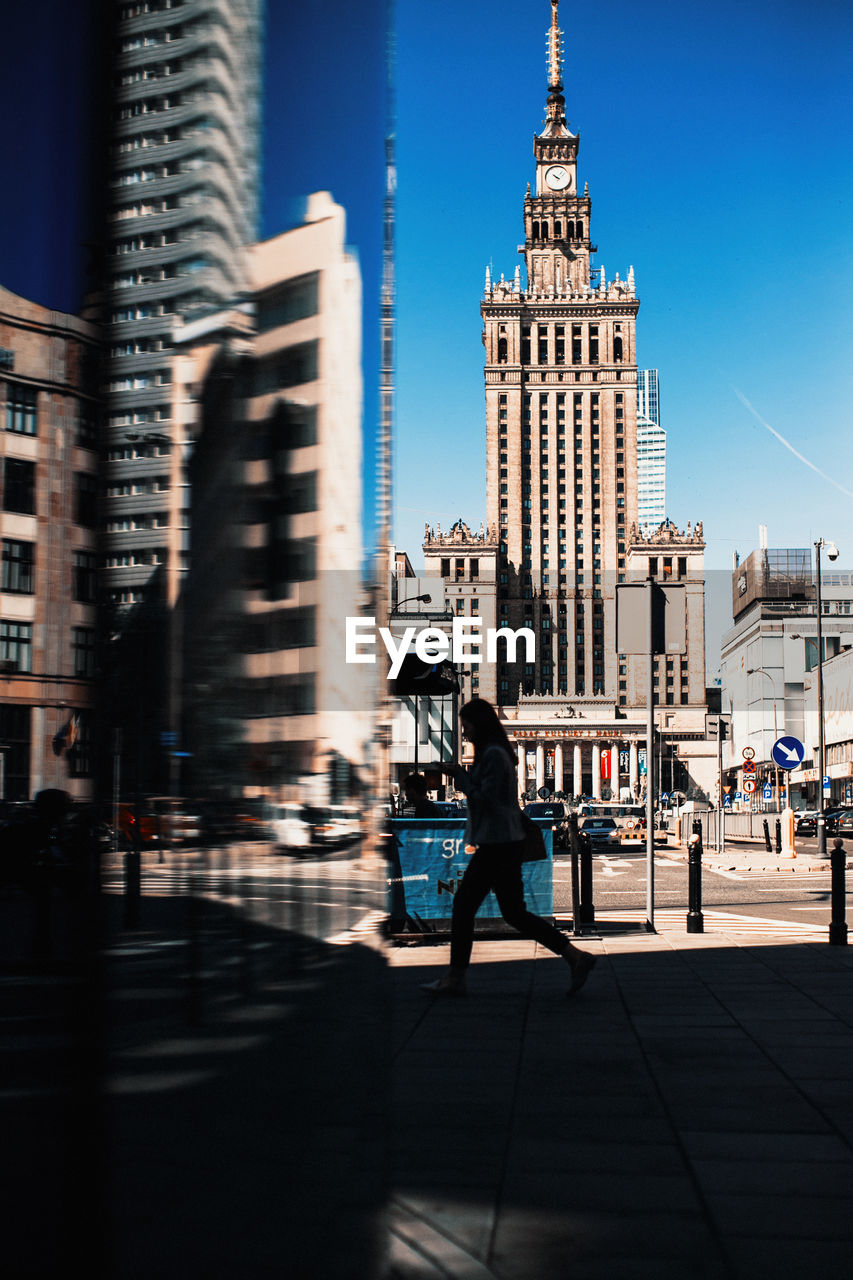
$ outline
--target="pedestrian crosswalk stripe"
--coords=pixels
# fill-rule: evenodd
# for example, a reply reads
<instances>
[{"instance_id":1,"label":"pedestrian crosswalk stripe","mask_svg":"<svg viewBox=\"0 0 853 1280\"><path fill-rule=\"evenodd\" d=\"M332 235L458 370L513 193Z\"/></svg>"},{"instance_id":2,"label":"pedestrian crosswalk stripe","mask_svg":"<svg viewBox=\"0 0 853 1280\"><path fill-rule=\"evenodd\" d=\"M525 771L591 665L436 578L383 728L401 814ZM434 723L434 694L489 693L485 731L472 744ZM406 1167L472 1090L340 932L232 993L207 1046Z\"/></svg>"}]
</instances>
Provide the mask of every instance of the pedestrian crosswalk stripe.
<instances>
[{"instance_id":1,"label":"pedestrian crosswalk stripe","mask_svg":"<svg viewBox=\"0 0 853 1280\"><path fill-rule=\"evenodd\" d=\"M382 911L373 911L364 916L348 929L337 934L324 938L327 943L337 945L347 945L357 942L367 942L378 937L387 918L387 914Z\"/></svg>"},{"instance_id":2,"label":"pedestrian crosswalk stripe","mask_svg":"<svg viewBox=\"0 0 853 1280\"><path fill-rule=\"evenodd\" d=\"M827 927L811 923L776 919L712 910L703 910L704 933L721 933L754 936L790 937L806 941L826 941ZM686 929L687 912L685 908L664 908L655 910L654 917L656 929L665 931L670 930ZM596 919L603 923L643 924L648 918L645 909L628 909L609 912L596 912Z\"/></svg>"}]
</instances>

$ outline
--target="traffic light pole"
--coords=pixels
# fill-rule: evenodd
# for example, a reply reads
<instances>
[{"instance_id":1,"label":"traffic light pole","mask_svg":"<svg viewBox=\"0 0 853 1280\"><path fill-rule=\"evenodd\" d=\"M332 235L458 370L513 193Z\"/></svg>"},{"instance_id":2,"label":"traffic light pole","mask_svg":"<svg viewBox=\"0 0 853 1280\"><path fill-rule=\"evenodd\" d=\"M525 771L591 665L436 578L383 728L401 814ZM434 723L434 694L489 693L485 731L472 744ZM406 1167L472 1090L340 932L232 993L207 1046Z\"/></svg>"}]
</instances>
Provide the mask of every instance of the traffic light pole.
<instances>
[{"instance_id":1,"label":"traffic light pole","mask_svg":"<svg viewBox=\"0 0 853 1280\"><path fill-rule=\"evenodd\" d=\"M648 613L648 678L647 703L646 794L646 828L647 880L646 927L654 933L654 734L655 730L654 709L654 659L655 655L654 634L654 579L650 576L647 581Z\"/></svg>"},{"instance_id":2,"label":"traffic light pole","mask_svg":"<svg viewBox=\"0 0 853 1280\"><path fill-rule=\"evenodd\" d=\"M717 731L718 780L719 800L718 849L719 854L725 854L725 794L723 788L722 749L723 720L722 711L718 718Z\"/></svg>"}]
</instances>

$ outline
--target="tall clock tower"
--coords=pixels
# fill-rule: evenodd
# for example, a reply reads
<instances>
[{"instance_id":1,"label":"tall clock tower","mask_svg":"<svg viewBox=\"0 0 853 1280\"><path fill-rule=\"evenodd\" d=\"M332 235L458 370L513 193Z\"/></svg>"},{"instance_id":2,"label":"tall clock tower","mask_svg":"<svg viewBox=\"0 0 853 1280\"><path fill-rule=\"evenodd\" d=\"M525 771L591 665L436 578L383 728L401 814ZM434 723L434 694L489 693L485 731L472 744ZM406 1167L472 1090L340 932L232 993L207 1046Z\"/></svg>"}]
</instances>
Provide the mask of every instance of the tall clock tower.
<instances>
[{"instance_id":1,"label":"tall clock tower","mask_svg":"<svg viewBox=\"0 0 853 1280\"><path fill-rule=\"evenodd\" d=\"M558 0L551 0L552 16L548 36L546 120L534 141L535 183L524 199L524 266L495 281L488 270L482 304L487 430L487 524L499 532L497 600L499 624L532 626L536 634L536 662L505 663L497 672L498 702L515 703L520 692L564 698L568 704L617 702L618 677L615 638L615 584L626 576L627 536L637 517L635 322L638 308L632 269L608 282L603 268L592 269L591 206L587 185L580 191L577 168L580 137L570 131L565 115L562 74L562 35L558 23Z\"/></svg>"}]
</instances>

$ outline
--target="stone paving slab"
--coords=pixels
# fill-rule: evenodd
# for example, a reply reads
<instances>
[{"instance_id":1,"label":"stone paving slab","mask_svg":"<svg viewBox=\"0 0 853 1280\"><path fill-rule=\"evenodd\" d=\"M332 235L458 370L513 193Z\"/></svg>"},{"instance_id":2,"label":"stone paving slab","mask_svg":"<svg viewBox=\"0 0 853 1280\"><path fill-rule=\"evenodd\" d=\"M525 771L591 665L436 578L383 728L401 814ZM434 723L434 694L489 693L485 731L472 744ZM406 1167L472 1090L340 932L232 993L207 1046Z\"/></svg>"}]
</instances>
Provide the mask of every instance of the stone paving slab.
<instances>
[{"instance_id":1,"label":"stone paving slab","mask_svg":"<svg viewBox=\"0 0 853 1280\"><path fill-rule=\"evenodd\" d=\"M411 996L423 972L435 977L447 962L447 947L389 953L399 1034L407 1046L394 1063L395 1080L416 1060L421 1081L433 1062L444 1080L459 1067L464 1096L469 1098L481 1066L480 1091L492 1099L493 1132L486 1146L475 1106L470 1126L456 1107L433 1117L432 1142L468 1154L458 1163L466 1178L454 1207L452 1185L416 1200L423 1220L453 1237L499 1280L612 1280L613 1276L767 1280L790 1274L789 1259L814 1257L832 1265L853 1261L853 1105L849 1064L853 1061L853 1011L847 1002L853 959L847 949L756 935L746 942L670 930L655 934L605 935L580 942L600 960L583 993L566 1000L561 963L525 941L475 942L468 998L453 1001ZM392 1183L416 1197L419 1173L405 1164L392 1171ZM487 1055L463 1050L467 1038L491 1034ZM445 1174L448 1164L427 1152L422 1154L420 1180L433 1159ZM507 1089L507 1065L518 1061L514 1089Z\"/></svg>"}]
</instances>

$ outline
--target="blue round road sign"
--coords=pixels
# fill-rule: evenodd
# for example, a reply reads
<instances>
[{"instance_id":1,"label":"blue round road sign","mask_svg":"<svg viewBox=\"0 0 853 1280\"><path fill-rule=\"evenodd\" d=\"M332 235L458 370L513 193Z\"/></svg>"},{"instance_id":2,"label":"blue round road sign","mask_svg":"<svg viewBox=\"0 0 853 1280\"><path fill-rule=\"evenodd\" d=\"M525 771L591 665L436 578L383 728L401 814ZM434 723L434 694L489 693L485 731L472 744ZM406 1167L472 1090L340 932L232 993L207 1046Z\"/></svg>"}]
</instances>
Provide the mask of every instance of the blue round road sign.
<instances>
[{"instance_id":1,"label":"blue round road sign","mask_svg":"<svg viewBox=\"0 0 853 1280\"><path fill-rule=\"evenodd\" d=\"M783 736L774 743L771 754L775 764L784 769L790 770L796 768L802 762L805 752L804 744L793 736Z\"/></svg>"}]
</instances>

